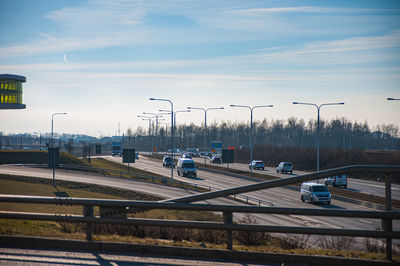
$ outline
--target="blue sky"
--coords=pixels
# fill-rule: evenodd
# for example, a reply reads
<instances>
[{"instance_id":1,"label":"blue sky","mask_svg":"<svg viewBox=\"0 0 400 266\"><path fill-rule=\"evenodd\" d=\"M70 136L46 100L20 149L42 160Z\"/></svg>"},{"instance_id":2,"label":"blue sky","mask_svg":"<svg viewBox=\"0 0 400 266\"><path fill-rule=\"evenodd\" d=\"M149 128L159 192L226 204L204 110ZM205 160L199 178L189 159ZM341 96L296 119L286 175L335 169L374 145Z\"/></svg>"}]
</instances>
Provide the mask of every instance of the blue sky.
<instances>
[{"instance_id":1,"label":"blue sky","mask_svg":"<svg viewBox=\"0 0 400 266\"><path fill-rule=\"evenodd\" d=\"M346 102L344 106L324 106L321 110L321 119L345 117L353 121L368 122L371 127L385 123L400 125L400 101L386 101L387 97L400 98L400 1L110 1L55 1L1 0L0 6L0 72L27 76L24 86L24 102L28 107L24 110L3 110L0 118L2 126L0 130L6 133L37 132L49 132L52 112L68 112L66 117L57 117L56 132L93 134L114 135L120 122L121 131L139 126L147 127L147 122L137 118L138 114L170 108L168 103L149 101L150 97L171 99L175 110L184 110L188 106L207 108L224 106L224 110L208 112L208 122L227 120L234 122L249 121L249 112L244 109L230 108L230 104L248 105L252 106L274 104L273 108L255 110L254 120L296 118L307 120L316 118L316 109L310 106L292 105L293 101L317 103ZM204 120L204 112L178 113L177 122L201 124Z\"/></svg>"}]
</instances>

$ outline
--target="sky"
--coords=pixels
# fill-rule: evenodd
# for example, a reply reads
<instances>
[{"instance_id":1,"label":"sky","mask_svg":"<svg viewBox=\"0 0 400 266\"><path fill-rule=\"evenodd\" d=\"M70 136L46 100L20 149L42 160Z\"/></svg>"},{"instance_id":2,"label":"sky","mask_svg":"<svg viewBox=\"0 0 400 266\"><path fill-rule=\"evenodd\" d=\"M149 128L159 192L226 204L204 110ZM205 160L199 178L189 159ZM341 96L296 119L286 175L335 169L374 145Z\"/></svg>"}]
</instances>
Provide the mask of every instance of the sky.
<instances>
[{"instance_id":1,"label":"sky","mask_svg":"<svg viewBox=\"0 0 400 266\"><path fill-rule=\"evenodd\" d=\"M0 110L0 130L4 133L51 132L51 114L66 111L67 115L54 117L54 131L60 133L110 136L140 126L147 128L148 122L136 117L144 112L157 113L161 110L170 110L171 104L165 101L149 101L150 97L171 100L175 112L185 110L189 107L209 108L224 107L224 110L211 110L207 112L207 124L220 121L250 122L250 109L234 108L231 104L250 106L274 105L272 108L258 108L253 111L254 120L285 120L290 117L307 120L317 119L317 107L291 104L295 101L318 104L344 102L342 106L321 106L321 119L329 120L344 117L353 122L367 122L371 128L384 124L400 125L400 101L386 101L387 97L400 98L400 1L259 1L233 0L203 1L101 0L96 1L60 0L0 0L0 74L13 74L26 76L23 97L26 110ZM189 113L177 113L177 124L204 124L204 111L194 110ZM159 118L170 124L169 115Z\"/></svg>"}]
</instances>

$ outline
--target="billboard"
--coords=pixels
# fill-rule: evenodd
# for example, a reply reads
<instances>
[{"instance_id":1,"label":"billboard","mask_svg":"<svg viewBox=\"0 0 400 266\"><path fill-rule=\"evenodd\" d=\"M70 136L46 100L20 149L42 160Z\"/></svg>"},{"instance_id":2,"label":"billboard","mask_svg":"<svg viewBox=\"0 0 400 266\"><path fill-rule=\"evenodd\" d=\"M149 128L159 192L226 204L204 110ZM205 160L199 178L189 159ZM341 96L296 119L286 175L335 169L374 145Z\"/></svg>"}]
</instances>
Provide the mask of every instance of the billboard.
<instances>
[{"instance_id":1,"label":"billboard","mask_svg":"<svg viewBox=\"0 0 400 266\"><path fill-rule=\"evenodd\" d=\"M135 163L135 149L123 149L123 163Z\"/></svg>"},{"instance_id":2,"label":"billboard","mask_svg":"<svg viewBox=\"0 0 400 266\"><path fill-rule=\"evenodd\" d=\"M222 151L222 141L212 141L211 144L211 151L215 153L221 153Z\"/></svg>"},{"instance_id":3,"label":"billboard","mask_svg":"<svg viewBox=\"0 0 400 266\"><path fill-rule=\"evenodd\" d=\"M223 149L222 152L222 162L225 163L234 163L234 150L232 149Z\"/></svg>"}]
</instances>

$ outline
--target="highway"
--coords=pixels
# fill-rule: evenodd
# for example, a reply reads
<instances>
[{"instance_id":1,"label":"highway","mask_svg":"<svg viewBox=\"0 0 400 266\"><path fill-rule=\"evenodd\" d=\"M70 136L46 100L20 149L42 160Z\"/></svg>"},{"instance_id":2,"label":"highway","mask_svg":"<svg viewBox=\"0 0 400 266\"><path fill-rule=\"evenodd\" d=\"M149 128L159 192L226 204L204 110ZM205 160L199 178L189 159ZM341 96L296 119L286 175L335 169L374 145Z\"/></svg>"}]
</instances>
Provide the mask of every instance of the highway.
<instances>
[{"instance_id":1,"label":"highway","mask_svg":"<svg viewBox=\"0 0 400 266\"><path fill-rule=\"evenodd\" d=\"M378 182L367 180L351 178L348 178L348 190L356 191L371 195L385 197L385 184L382 182ZM252 170L258 174L263 174L283 178L296 175L307 174L311 172L301 171L297 171L295 168L293 175L289 174L285 174L277 173L275 167L265 167L265 170ZM233 163L228 165L230 169L235 169L249 172L248 164L238 163ZM395 199L400 200L400 185L396 184L392 184L392 198ZM200 166L204 166L204 158L194 158L194 161ZM212 165L218 167L227 168L227 164L211 164ZM209 159L207 161L207 165L210 165Z\"/></svg>"},{"instance_id":2,"label":"highway","mask_svg":"<svg viewBox=\"0 0 400 266\"><path fill-rule=\"evenodd\" d=\"M113 178L106 176L67 171L56 170L56 180L64 180L95 184L139 192L158 196L166 199L180 197L196 193L195 192L182 189L125 179ZM284 216L282 215L254 215L258 224L263 224L289 226L300 226L319 227L342 228L373 230L381 227L381 221L376 219L343 218L321 217L314 217L299 215ZM332 200L331 205L311 204L301 202L299 198L299 192L283 188L273 188L265 190L248 193L245 194L260 199L270 202L277 207L304 208L344 209L357 210L372 210L365 207L335 200ZM247 179L237 178L221 174L216 174L199 170L197 178L190 178L174 175L174 179L203 185L207 185L221 189L251 184L255 182ZM24 175L52 179L52 170L8 165L0 165L0 173L16 175ZM163 168L161 162L147 159L141 155L134 165L135 167L152 172L168 176L170 175L170 168ZM205 201L208 203L221 204L241 204L225 198L219 198ZM107 159L121 163L122 158L108 156ZM399 230L400 224L398 221L393 221L394 230ZM242 219L245 215L235 214L233 219Z\"/></svg>"},{"instance_id":3,"label":"highway","mask_svg":"<svg viewBox=\"0 0 400 266\"><path fill-rule=\"evenodd\" d=\"M372 219L357 219L337 218L294 216L267 216L257 217L258 223L288 225L304 225L316 227L348 228L367 229L376 229L381 227L381 221ZM265 190L248 193L246 195L272 203L276 207L305 208L347 209L354 210L372 210L362 206L335 200L332 200L331 205L311 204L301 202L299 192L283 188L274 188ZM256 183L248 179L237 178L222 174L211 173L206 171L198 170L197 178L189 178L178 176L174 169L174 179L177 180L190 182L206 186L211 186L216 188L223 189ZM134 167L166 176L170 176L170 168L163 168L161 161L153 160L140 155L140 159L135 162ZM107 156L103 158L121 163L122 158ZM400 224L396 221L393 228L399 228Z\"/></svg>"}]
</instances>

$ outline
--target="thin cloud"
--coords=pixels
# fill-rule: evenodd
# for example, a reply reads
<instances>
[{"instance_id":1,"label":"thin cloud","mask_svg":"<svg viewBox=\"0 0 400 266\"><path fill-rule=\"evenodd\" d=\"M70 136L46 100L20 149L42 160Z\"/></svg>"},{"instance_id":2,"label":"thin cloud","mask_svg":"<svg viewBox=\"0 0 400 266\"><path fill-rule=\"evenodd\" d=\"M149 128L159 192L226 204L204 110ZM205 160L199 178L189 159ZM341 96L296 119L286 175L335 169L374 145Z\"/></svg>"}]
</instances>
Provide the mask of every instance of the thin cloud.
<instances>
[{"instance_id":1,"label":"thin cloud","mask_svg":"<svg viewBox=\"0 0 400 266\"><path fill-rule=\"evenodd\" d=\"M382 12L388 12L386 13L400 12L400 9L379 9L357 8L345 8L325 7L303 6L295 6L293 7L287 7L265 8L259 8L247 9L233 10L229 12L233 13L250 15L259 14L267 14L290 13L319 13L323 14L330 13L334 13L338 14L345 13L359 13Z\"/></svg>"}]
</instances>

